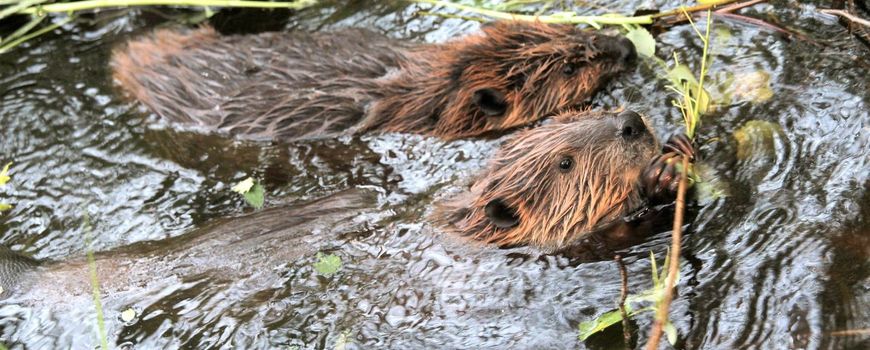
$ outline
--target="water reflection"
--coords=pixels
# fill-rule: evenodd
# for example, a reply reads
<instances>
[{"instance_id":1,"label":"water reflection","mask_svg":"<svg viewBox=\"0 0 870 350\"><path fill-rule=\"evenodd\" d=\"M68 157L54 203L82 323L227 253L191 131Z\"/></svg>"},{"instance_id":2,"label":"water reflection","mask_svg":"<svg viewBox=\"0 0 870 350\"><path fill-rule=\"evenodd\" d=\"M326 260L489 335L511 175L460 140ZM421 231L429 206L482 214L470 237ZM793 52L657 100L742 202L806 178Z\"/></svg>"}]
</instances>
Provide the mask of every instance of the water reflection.
<instances>
[{"instance_id":1,"label":"water reflection","mask_svg":"<svg viewBox=\"0 0 870 350\"><path fill-rule=\"evenodd\" d=\"M202 270L132 286L104 298L110 343L146 348L286 347L331 348L343 337L354 348L573 348L594 345L577 342L577 324L613 309L620 289L617 267L609 261L574 264L559 256L539 257L525 249L497 250L476 246L443 234L423 220L435 201L455 191L483 165L500 140L445 142L413 135L381 135L285 145L242 143L217 137L157 127L139 110L114 94L105 65L111 45L164 19L133 10L70 29L74 36L49 35L0 58L0 158L15 160L13 184L4 192L17 207L0 218L3 243L41 258L77 261L86 247L80 223L85 211L94 216L94 249L102 251L132 243L174 237L245 210L242 201L227 190L230 184L253 174L266 180L270 205L311 200L358 187L377 195L360 215L311 228L300 242L263 245L263 253L288 254L287 261L263 271L246 271L240 261L225 261L223 270ZM870 318L868 221L870 217L870 123L867 69L853 60L866 54L838 24L815 17L806 7L776 3L748 11L817 36L823 47L799 40L788 41L763 29L732 21L720 21L715 53L711 74L767 72L774 97L765 101L733 100L708 117L700 130L707 165L720 175L731 195L698 209L688 227L680 289L671 315L680 334L680 348L861 348L869 342L866 336L830 336L830 332L867 328ZM83 287L72 295L41 294L41 303L5 304L0 310L3 342L28 348L93 348L94 312L83 264L75 282ZM439 42L475 27L460 20L412 16L419 8L398 3L317 6L291 18L285 27L312 30L364 25L398 37ZM630 106L651 116L660 137L676 132L679 118L652 66L645 66L610 87L593 102L598 107ZM632 292L649 288L649 250L662 257L669 239L664 231L625 252ZM660 56L679 50L684 61L697 62L701 51L689 27L680 27L660 35ZM340 255L343 267L333 278L318 276L311 268L318 250ZM606 3L600 11L636 8L637 2ZM289 255L285 246L306 246L305 254ZM125 323L119 315L130 307L138 316ZM651 320L638 317L635 327L648 330Z\"/></svg>"}]
</instances>

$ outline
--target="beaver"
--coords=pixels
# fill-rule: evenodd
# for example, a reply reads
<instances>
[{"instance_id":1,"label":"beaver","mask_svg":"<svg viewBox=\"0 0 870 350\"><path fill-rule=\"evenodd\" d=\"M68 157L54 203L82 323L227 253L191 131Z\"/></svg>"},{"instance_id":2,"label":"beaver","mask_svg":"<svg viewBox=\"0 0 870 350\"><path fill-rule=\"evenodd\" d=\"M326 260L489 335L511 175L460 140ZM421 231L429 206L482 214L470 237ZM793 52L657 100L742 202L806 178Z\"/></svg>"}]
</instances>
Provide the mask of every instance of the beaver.
<instances>
[{"instance_id":1,"label":"beaver","mask_svg":"<svg viewBox=\"0 0 870 350\"><path fill-rule=\"evenodd\" d=\"M479 136L515 128L539 120L566 108L582 104L609 79L633 66L637 56L633 45L627 38L604 35L572 26L523 21L502 21L483 25L481 32L440 44L421 44L392 39L364 29L348 29L327 33L268 33L221 36L208 26L192 30L159 30L121 46L112 53L111 64L114 79L122 90L168 122L228 134L243 139L292 141L377 131L415 133L450 139Z\"/></svg>"},{"instance_id":2,"label":"beaver","mask_svg":"<svg viewBox=\"0 0 870 350\"><path fill-rule=\"evenodd\" d=\"M643 118L634 112L585 112L563 112L546 125L522 131L503 144L487 168L466 191L448 200L431 214L434 225L474 240L506 247L526 245L547 253L565 251L589 235L617 236L632 235L626 229L642 217L634 215L639 209L664 198L673 199L677 183L677 164L684 155L694 159L693 146L683 137L672 138L659 154L657 140ZM195 276L218 274L220 278L244 277L277 271L280 265L316 253L320 244L336 232L350 232L360 214L377 210L372 193L362 189L352 189L303 204L279 206L234 218L219 220L193 232L160 241L139 243L96 254L99 281L105 294L120 293L147 286L161 286ZM22 257L9 250L0 250L0 279L6 296L32 291L27 298L65 297L90 292L86 260L45 263Z\"/></svg>"},{"instance_id":3,"label":"beaver","mask_svg":"<svg viewBox=\"0 0 870 350\"><path fill-rule=\"evenodd\" d=\"M694 160L693 146L684 135L671 138L665 146L665 153L658 155L657 142L648 125L635 111L625 111L619 114L604 112L568 112L557 115L551 123L519 133L502 147L486 170L467 192L441 206L433 218L450 230L470 238L504 247L528 245L551 251L562 249L575 243L595 232L603 232L610 242L621 240L633 220L622 220L651 205L672 199L678 183L676 165L684 155Z\"/></svg>"}]
</instances>

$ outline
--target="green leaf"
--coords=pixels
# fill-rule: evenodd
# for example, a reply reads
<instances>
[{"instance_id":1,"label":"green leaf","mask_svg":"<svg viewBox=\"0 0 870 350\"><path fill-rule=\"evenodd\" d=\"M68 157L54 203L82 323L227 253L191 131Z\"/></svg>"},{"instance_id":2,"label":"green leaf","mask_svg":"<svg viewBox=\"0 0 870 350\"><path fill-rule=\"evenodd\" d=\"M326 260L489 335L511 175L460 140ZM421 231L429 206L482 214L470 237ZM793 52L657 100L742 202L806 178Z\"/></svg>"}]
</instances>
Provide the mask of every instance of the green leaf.
<instances>
[{"instance_id":1,"label":"green leaf","mask_svg":"<svg viewBox=\"0 0 870 350\"><path fill-rule=\"evenodd\" d=\"M667 74L667 78L679 89L685 83L697 85L697 81L690 69L684 64L678 64L670 70Z\"/></svg>"},{"instance_id":2,"label":"green leaf","mask_svg":"<svg viewBox=\"0 0 870 350\"><path fill-rule=\"evenodd\" d=\"M648 57L652 57L655 53L655 40L651 34L645 29L641 27L638 27L631 30L625 35L634 45L638 54Z\"/></svg>"},{"instance_id":3,"label":"green leaf","mask_svg":"<svg viewBox=\"0 0 870 350\"><path fill-rule=\"evenodd\" d=\"M676 329L670 321L667 321L664 326L663 329L666 335L668 341L671 345L675 345L676 343L678 334Z\"/></svg>"},{"instance_id":4,"label":"green leaf","mask_svg":"<svg viewBox=\"0 0 870 350\"><path fill-rule=\"evenodd\" d=\"M331 254L324 255L323 253L318 252L317 257L318 261L312 265L316 272L327 277L331 275L336 273L342 266L341 259L337 255Z\"/></svg>"},{"instance_id":5,"label":"green leaf","mask_svg":"<svg viewBox=\"0 0 870 350\"><path fill-rule=\"evenodd\" d=\"M244 193L244 197L248 204L257 209L261 209L264 204L264 197L265 195L263 186L257 182L248 192Z\"/></svg>"},{"instance_id":6,"label":"green leaf","mask_svg":"<svg viewBox=\"0 0 870 350\"><path fill-rule=\"evenodd\" d=\"M11 178L8 176L8 172L10 165L11 167L12 162L8 162L0 172L0 186L4 186Z\"/></svg>"},{"instance_id":7,"label":"green leaf","mask_svg":"<svg viewBox=\"0 0 870 350\"><path fill-rule=\"evenodd\" d=\"M584 342L588 337L609 327L621 321L622 317L620 310L615 310L603 314L596 318L590 321L582 322L578 325L579 331L579 339Z\"/></svg>"}]
</instances>

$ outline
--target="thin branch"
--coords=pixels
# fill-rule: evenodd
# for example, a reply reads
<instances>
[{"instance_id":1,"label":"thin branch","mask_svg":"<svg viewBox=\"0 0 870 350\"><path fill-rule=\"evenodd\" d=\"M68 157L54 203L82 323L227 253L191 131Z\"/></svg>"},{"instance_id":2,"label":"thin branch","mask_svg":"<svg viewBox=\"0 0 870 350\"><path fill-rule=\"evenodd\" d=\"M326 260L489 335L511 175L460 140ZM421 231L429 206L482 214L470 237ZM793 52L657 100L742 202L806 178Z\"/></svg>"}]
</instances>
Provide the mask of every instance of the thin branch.
<instances>
[{"instance_id":1,"label":"thin branch","mask_svg":"<svg viewBox=\"0 0 870 350\"><path fill-rule=\"evenodd\" d=\"M625 304L628 292L627 271L621 255L615 255L614 259L618 265L621 277L621 294L619 304L619 308L622 318L622 324L625 348L630 349L631 334L627 311L626 312Z\"/></svg>"},{"instance_id":2,"label":"thin branch","mask_svg":"<svg viewBox=\"0 0 870 350\"><path fill-rule=\"evenodd\" d=\"M63 13L65 12L89 10L111 7L146 6L153 5L176 6L206 6L229 7L272 8L283 8L300 9L312 5L315 0L302 0L290 2L254 1L228 0L87 0L85 1L76 1L64 3L56 3L30 7L19 12L26 14Z\"/></svg>"},{"instance_id":3,"label":"thin branch","mask_svg":"<svg viewBox=\"0 0 870 350\"><path fill-rule=\"evenodd\" d=\"M870 335L870 328L866 328L864 329L854 329L830 332L829 335L834 336L847 336L866 335Z\"/></svg>"},{"instance_id":4,"label":"thin branch","mask_svg":"<svg viewBox=\"0 0 870 350\"><path fill-rule=\"evenodd\" d=\"M715 10L714 12L719 13L730 13L740 9L752 6L759 3L765 2L768 0L751 0L745 2L729 5Z\"/></svg>"},{"instance_id":5,"label":"thin branch","mask_svg":"<svg viewBox=\"0 0 870 350\"><path fill-rule=\"evenodd\" d=\"M714 9L721 6L731 4L740 0L726 0L728 1L716 2L718 3L704 4L687 7L682 7L675 9L658 13L650 16L656 19L680 15L685 11L690 13L695 12L705 11L710 9Z\"/></svg>"},{"instance_id":6,"label":"thin branch","mask_svg":"<svg viewBox=\"0 0 870 350\"><path fill-rule=\"evenodd\" d=\"M545 23L560 23L577 24L582 23L597 26L602 24L609 25L636 24L648 24L652 23L652 16L579 16L571 15L549 16L539 16L525 15L506 12L464 5L446 1L434 0L415 0L415 2L422 3L426 3L438 6L454 8L463 11L475 13L496 19L511 20L537 21Z\"/></svg>"},{"instance_id":7,"label":"thin branch","mask_svg":"<svg viewBox=\"0 0 870 350\"><path fill-rule=\"evenodd\" d=\"M687 181L688 157L682 157L683 171L680 171L680 178L677 195L674 220L667 279L666 280L664 294L658 308L655 322L651 331L646 350L654 350L658 349L664 325L667 320L679 269L679 259L681 247L682 226L684 217L685 201L687 186Z\"/></svg>"},{"instance_id":8,"label":"thin branch","mask_svg":"<svg viewBox=\"0 0 870 350\"><path fill-rule=\"evenodd\" d=\"M822 9L818 11L827 14L841 16L849 20L850 22L859 24L865 26L870 27L870 21L859 17L851 13L847 12L843 10L829 9Z\"/></svg>"}]
</instances>

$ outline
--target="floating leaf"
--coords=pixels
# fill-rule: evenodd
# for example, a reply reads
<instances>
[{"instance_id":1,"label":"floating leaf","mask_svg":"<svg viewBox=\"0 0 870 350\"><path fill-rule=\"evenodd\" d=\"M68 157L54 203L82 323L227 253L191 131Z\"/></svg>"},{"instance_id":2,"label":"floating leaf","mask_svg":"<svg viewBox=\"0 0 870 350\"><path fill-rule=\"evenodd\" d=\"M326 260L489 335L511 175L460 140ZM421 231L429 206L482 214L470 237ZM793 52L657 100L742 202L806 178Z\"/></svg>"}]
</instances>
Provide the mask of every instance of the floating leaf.
<instances>
[{"instance_id":1,"label":"floating leaf","mask_svg":"<svg viewBox=\"0 0 870 350\"><path fill-rule=\"evenodd\" d=\"M233 191L243 195L248 192L251 191L249 190L253 187L255 180L251 177L250 177L233 186L231 189Z\"/></svg>"},{"instance_id":2,"label":"floating leaf","mask_svg":"<svg viewBox=\"0 0 870 350\"><path fill-rule=\"evenodd\" d=\"M655 40L651 34L645 29L640 26L629 31L625 36L633 43L638 54L648 57L652 57L655 53Z\"/></svg>"},{"instance_id":3,"label":"floating leaf","mask_svg":"<svg viewBox=\"0 0 870 350\"><path fill-rule=\"evenodd\" d=\"M136 316L136 312L133 308L128 308L121 313L121 317L122 321L127 322L129 322L133 320Z\"/></svg>"},{"instance_id":4,"label":"floating leaf","mask_svg":"<svg viewBox=\"0 0 870 350\"><path fill-rule=\"evenodd\" d=\"M262 208L264 204L264 189L261 184L257 183L247 192L244 195L245 200L253 207L256 209Z\"/></svg>"},{"instance_id":5,"label":"floating leaf","mask_svg":"<svg viewBox=\"0 0 870 350\"><path fill-rule=\"evenodd\" d=\"M331 275L336 273L341 267L342 263L340 258L336 255L332 254L325 254L318 252L317 257L318 260L313 266L316 272L327 277Z\"/></svg>"},{"instance_id":6,"label":"floating leaf","mask_svg":"<svg viewBox=\"0 0 870 350\"><path fill-rule=\"evenodd\" d=\"M782 129L778 124L767 121L759 120L751 120L732 133L737 143L737 158L741 160L745 160L760 153L764 155L775 156L775 144L777 136L782 133Z\"/></svg>"},{"instance_id":7,"label":"floating leaf","mask_svg":"<svg viewBox=\"0 0 870 350\"><path fill-rule=\"evenodd\" d=\"M0 172L0 186L4 186L11 178L8 176L8 172L10 165L11 167L12 162L8 162Z\"/></svg>"},{"instance_id":8,"label":"floating leaf","mask_svg":"<svg viewBox=\"0 0 870 350\"><path fill-rule=\"evenodd\" d=\"M347 345L348 343L348 337L350 333L349 331L345 330L339 336L334 347L334 350L346 350Z\"/></svg>"},{"instance_id":9,"label":"floating leaf","mask_svg":"<svg viewBox=\"0 0 870 350\"><path fill-rule=\"evenodd\" d=\"M732 91L731 95L736 99L758 103L764 102L770 100L774 94L770 87L770 74L763 71L752 72L735 75L732 85Z\"/></svg>"}]
</instances>

